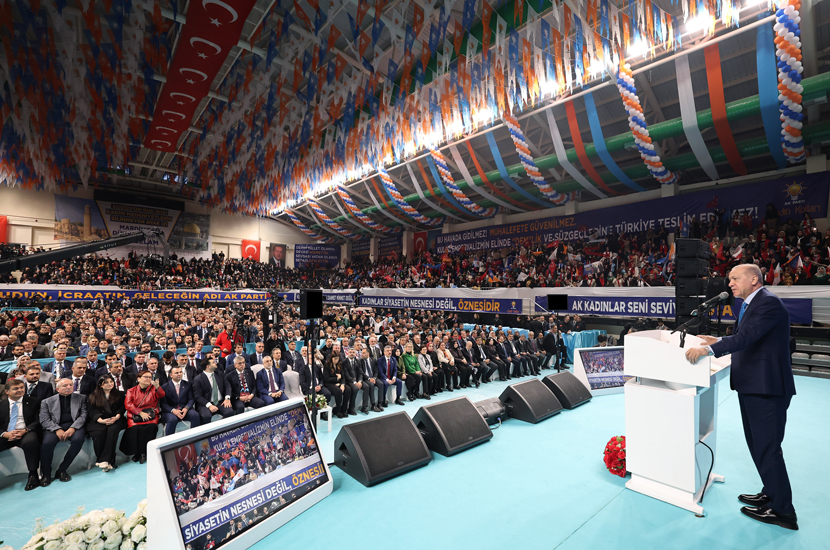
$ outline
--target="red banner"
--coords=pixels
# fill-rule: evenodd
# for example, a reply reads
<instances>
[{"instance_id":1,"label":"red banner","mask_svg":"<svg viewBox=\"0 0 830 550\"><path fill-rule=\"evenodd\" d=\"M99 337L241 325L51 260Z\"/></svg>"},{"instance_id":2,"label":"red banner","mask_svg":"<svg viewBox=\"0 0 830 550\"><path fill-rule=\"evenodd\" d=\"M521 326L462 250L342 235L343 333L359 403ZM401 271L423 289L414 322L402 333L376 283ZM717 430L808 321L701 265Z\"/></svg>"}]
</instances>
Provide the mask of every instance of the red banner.
<instances>
[{"instance_id":1,"label":"red banner","mask_svg":"<svg viewBox=\"0 0 830 550\"><path fill-rule=\"evenodd\" d=\"M8 240L8 217L4 215L5 216L0 216L0 244L6 244Z\"/></svg>"},{"instance_id":2,"label":"red banner","mask_svg":"<svg viewBox=\"0 0 830 550\"><path fill-rule=\"evenodd\" d=\"M180 137L190 126L195 110L203 98L211 91L210 87L232 48L239 42L241 31L256 0L201 0L190 5L178 48L167 75L167 80L155 109L152 124L144 139L144 146L151 149L168 152L175 152Z\"/></svg>"},{"instance_id":3,"label":"red banner","mask_svg":"<svg viewBox=\"0 0 830 550\"><path fill-rule=\"evenodd\" d=\"M425 232L418 232L414 233L414 250L416 255L425 253L427 250L427 236L428 232L424 231Z\"/></svg>"},{"instance_id":4,"label":"red banner","mask_svg":"<svg viewBox=\"0 0 830 550\"><path fill-rule=\"evenodd\" d=\"M241 244L242 254L242 259L253 259L257 261L261 261L260 251L261 249L261 241L253 240L249 240L243 239Z\"/></svg>"}]
</instances>

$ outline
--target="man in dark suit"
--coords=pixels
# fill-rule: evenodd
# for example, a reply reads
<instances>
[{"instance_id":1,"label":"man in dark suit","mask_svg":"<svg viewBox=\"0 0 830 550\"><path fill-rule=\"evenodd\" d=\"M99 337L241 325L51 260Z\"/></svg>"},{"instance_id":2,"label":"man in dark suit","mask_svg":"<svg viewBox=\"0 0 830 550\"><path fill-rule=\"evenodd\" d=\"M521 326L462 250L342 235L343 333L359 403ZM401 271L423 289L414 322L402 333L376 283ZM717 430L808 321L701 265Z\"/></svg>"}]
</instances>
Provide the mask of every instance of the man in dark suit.
<instances>
[{"instance_id":1,"label":"man in dark suit","mask_svg":"<svg viewBox=\"0 0 830 550\"><path fill-rule=\"evenodd\" d=\"M9 360L12 356L12 346L9 345L9 336L4 334L0 336L0 361L4 361Z\"/></svg>"},{"instance_id":2,"label":"man in dark suit","mask_svg":"<svg viewBox=\"0 0 830 550\"><path fill-rule=\"evenodd\" d=\"M42 370L42 374L49 374L53 375L53 381L65 376L64 375L65 372L69 372L71 369L70 363L66 361L66 346L60 345L55 348L54 355L54 360L44 365Z\"/></svg>"},{"instance_id":3,"label":"man in dark suit","mask_svg":"<svg viewBox=\"0 0 830 550\"><path fill-rule=\"evenodd\" d=\"M357 372L359 368L355 356L355 351L354 347L349 348L347 359L343 362L344 384L351 387L351 394L348 409L348 415L356 416L355 405L357 396L357 392L361 389L361 385L358 385Z\"/></svg>"},{"instance_id":4,"label":"man in dark suit","mask_svg":"<svg viewBox=\"0 0 830 550\"><path fill-rule=\"evenodd\" d=\"M87 365L87 358L77 357L72 367L71 373L67 373L66 378L71 381L73 393L89 396L95 390L96 385L94 377L88 374Z\"/></svg>"},{"instance_id":5,"label":"man in dark suit","mask_svg":"<svg viewBox=\"0 0 830 550\"><path fill-rule=\"evenodd\" d=\"M299 373L299 380L301 391L305 396L311 393L312 376L308 365L312 363L310 359L307 361L312 348L308 347L303 347L301 351L303 357L299 362L295 362L295 368ZM332 397L331 393L324 385L322 364L319 359L313 362L315 367L313 381L316 394L323 394L330 403Z\"/></svg>"},{"instance_id":6,"label":"man in dark suit","mask_svg":"<svg viewBox=\"0 0 830 550\"><path fill-rule=\"evenodd\" d=\"M37 487L41 483L38 476L40 437L39 436L39 421L40 399L25 394L25 383L17 378L5 381L4 388L6 396L0 405L0 453L13 447L19 447L24 451L28 472L28 479L24 490L29 491ZM52 385L46 384L50 391Z\"/></svg>"},{"instance_id":7,"label":"man in dark suit","mask_svg":"<svg viewBox=\"0 0 830 550\"><path fill-rule=\"evenodd\" d=\"M248 369L251 365L249 356L243 353L244 345L241 343L237 343L235 347L235 352L230 354L225 358L226 362L226 374L233 371L235 368L234 363L237 356L242 357Z\"/></svg>"},{"instance_id":8,"label":"man in dark suit","mask_svg":"<svg viewBox=\"0 0 830 550\"><path fill-rule=\"evenodd\" d=\"M506 367L506 371L507 379L509 380L513 377L519 377L522 375L520 362L515 360L513 356L512 351L508 346L503 335L500 335L496 346L496 350L498 354L498 358Z\"/></svg>"},{"instance_id":9,"label":"man in dark suit","mask_svg":"<svg viewBox=\"0 0 830 550\"><path fill-rule=\"evenodd\" d=\"M36 361L31 361L28 366L23 380L25 387L25 394L40 401L52 396L54 393L54 389L51 383L41 381L41 371L40 364ZM2 425L0 422L0 429Z\"/></svg>"},{"instance_id":10,"label":"man in dark suit","mask_svg":"<svg viewBox=\"0 0 830 550\"><path fill-rule=\"evenodd\" d=\"M52 482L51 471L52 460L55 448L60 441L70 441L70 446L56 472L55 477L65 483L72 479L66 471L81 449L86 435L85 426L87 415L87 396L73 392L73 381L69 378L63 378L57 382L57 394L42 401L39 414L39 421L43 431L43 437L40 456L41 470L41 478L40 483L42 487L48 486ZM79 358L80 362L85 362L85 358Z\"/></svg>"},{"instance_id":11,"label":"man in dark suit","mask_svg":"<svg viewBox=\"0 0 830 550\"><path fill-rule=\"evenodd\" d=\"M170 370L170 380L161 387L165 395L159 402L161 413L160 419L165 425L165 436L175 433L178 422L185 420L190 421L191 428L200 426L200 415L194 408L194 398L191 384L183 379L183 369L177 365Z\"/></svg>"},{"instance_id":12,"label":"man in dark suit","mask_svg":"<svg viewBox=\"0 0 830 550\"><path fill-rule=\"evenodd\" d=\"M279 367L275 367L272 359L265 355L262 359L264 368L259 371L256 375L256 381L257 395L266 405L270 405L274 403L288 400L288 396L285 393L285 380Z\"/></svg>"},{"instance_id":13,"label":"man in dark suit","mask_svg":"<svg viewBox=\"0 0 830 550\"><path fill-rule=\"evenodd\" d=\"M224 374L218 370L218 366L215 358L209 357L203 371L196 378L193 383L193 393L197 411L200 417L200 425L208 424L214 414L221 414L223 418L227 418L235 414L232 406L229 386L226 382Z\"/></svg>"},{"instance_id":14,"label":"man in dark suit","mask_svg":"<svg viewBox=\"0 0 830 550\"><path fill-rule=\"evenodd\" d=\"M300 352L296 348L296 342L291 340L288 344L288 351L284 354L284 359L286 364L289 368L293 367L294 363L299 360L301 360Z\"/></svg>"},{"instance_id":15,"label":"man in dark suit","mask_svg":"<svg viewBox=\"0 0 830 550\"><path fill-rule=\"evenodd\" d=\"M370 358L368 348L362 349L362 356L360 360L356 362L355 373L356 383L360 386L363 391L363 404L360 412L364 414L368 414L370 405L373 412L382 412L382 408L378 405L383 401L383 385L379 378L377 363ZM375 391L377 388L378 400L375 399Z\"/></svg>"},{"instance_id":16,"label":"man in dark suit","mask_svg":"<svg viewBox=\"0 0 830 550\"><path fill-rule=\"evenodd\" d=\"M164 385L169 379L163 368L159 368L159 360L154 356L148 360L146 364L147 368L153 375L153 382L157 382L159 386Z\"/></svg>"},{"instance_id":17,"label":"man in dark suit","mask_svg":"<svg viewBox=\"0 0 830 550\"><path fill-rule=\"evenodd\" d=\"M183 376L183 380L191 383L198 375L200 371L200 367L198 366L198 361L190 360L186 354L179 354L176 359L177 361L177 366L182 369ZM173 378L168 371L168 377Z\"/></svg>"},{"instance_id":18,"label":"man in dark suit","mask_svg":"<svg viewBox=\"0 0 830 550\"><path fill-rule=\"evenodd\" d=\"M792 493L781 447L785 431L786 413L795 389L789 348L790 326L788 311L781 300L763 287L763 276L759 268L753 264L743 264L732 269L729 278L733 295L744 300L732 335L721 338L703 337L707 346L687 350L686 357L692 363L696 363L699 358L710 354L719 357L731 353L731 388L737 392L746 440L752 457L764 485L761 493L740 495L739 500L749 506L741 507L741 512L752 519L794 530L798 530L797 517L792 502Z\"/></svg>"},{"instance_id":19,"label":"man in dark suit","mask_svg":"<svg viewBox=\"0 0 830 550\"><path fill-rule=\"evenodd\" d=\"M125 392L137 384L136 377L128 372L124 372L122 365L114 352L109 352L107 358L107 367L99 368L95 371L94 376L96 383L105 374L111 374L115 383L115 389Z\"/></svg>"},{"instance_id":20,"label":"man in dark suit","mask_svg":"<svg viewBox=\"0 0 830 550\"><path fill-rule=\"evenodd\" d=\"M544 347L548 357L548 361L544 368L554 367L558 370L560 361L560 356L559 354L562 337L557 326L553 324L548 332L545 336L543 341Z\"/></svg>"},{"instance_id":21,"label":"man in dark suit","mask_svg":"<svg viewBox=\"0 0 830 550\"><path fill-rule=\"evenodd\" d=\"M256 396L256 381L250 368L246 366L244 355L237 355L233 364L234 369L226 374L225 378L230 388L231 400L233 407L237 414L243 413L246 406L257 408L263 407L266 403Z\"/></svg>"},{"instance_id":22,"label":"man in dark suit","mask_svg":"<svg viewBox=\"0 0 830 550\"><path fill-rule=\"evenodd\" d=\"M90 373L94 373L100 368L106 368L107 364L106 361L98 359L98 353L94 350L90 350L86 352L87 369Z\"/></svg>"},{"instance_id":23,"label":"man in dark suit","mask_svg":"<svg viewBox=\"0 0 830 550\"><path fill-rule=\"evenodd\" d=\"M264 365L263 360L267 356L265 353L265 345L262 341L255 344L255 352L248 355L250 365Z\"/></svg>"}]
</instances>

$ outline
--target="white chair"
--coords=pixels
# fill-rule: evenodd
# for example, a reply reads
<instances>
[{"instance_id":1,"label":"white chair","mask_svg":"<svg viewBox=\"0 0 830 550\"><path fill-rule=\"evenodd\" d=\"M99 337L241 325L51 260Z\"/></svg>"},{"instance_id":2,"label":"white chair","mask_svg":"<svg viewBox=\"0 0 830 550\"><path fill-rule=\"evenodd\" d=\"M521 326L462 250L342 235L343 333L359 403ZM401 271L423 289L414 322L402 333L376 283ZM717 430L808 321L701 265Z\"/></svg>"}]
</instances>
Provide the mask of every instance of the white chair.
<instances>
[{"instance_id":1,"label":"white chair","mask_svg":"<svg viewBox=\"0 0 830 550\"><path fill-rule=\"evenodd\" d=\"M251 369L255 379L257 375L259 371L260 371L265 367L261 364L255 364L257 365L252 365Z\"/></svg>"},{"instance_id":2,"label":"white chair","mask_svg":"<svg viewBox=\"0 0 830 550\"><path fill-rule=\"evenodd\" d=\"M282 373L285 381L285 392L289 398L300 398L304 397L300 387L299 376L298 372L292 370L288 370Z\"/></svg>"}]
</instances>

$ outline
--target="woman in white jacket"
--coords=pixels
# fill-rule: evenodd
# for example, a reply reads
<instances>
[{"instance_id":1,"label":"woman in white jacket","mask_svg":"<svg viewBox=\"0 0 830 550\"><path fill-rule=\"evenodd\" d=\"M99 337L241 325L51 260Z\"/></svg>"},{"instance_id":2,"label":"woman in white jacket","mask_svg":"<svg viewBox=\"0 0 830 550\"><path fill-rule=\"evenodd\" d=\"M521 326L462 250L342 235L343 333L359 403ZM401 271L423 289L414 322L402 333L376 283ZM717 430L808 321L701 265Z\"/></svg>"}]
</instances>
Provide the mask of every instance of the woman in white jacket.
<instances>
[{"instance_id":1,"label":"woman in white jacket","mask_svg":"<svg viewBox=\"0 0 830 550\"><path fill-rule=\"evenodd\" d=\"M425 399L429 400L431 395L437 392L438 372L430 356L427 352L428 350L426 345L422 345L418 356L418 360L421 371L423 374L423 395Z\"/></svg>"}]
</instances>

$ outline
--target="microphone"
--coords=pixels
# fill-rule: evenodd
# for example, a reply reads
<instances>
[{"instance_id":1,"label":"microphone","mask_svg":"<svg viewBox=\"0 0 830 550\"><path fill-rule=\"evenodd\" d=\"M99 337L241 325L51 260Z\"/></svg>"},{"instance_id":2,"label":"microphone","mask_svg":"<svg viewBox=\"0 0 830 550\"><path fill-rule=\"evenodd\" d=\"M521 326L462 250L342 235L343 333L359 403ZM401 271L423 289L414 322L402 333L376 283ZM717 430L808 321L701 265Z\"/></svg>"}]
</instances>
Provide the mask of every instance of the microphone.
<instances>
[{"instance_id":1,"label":"microphone","mask_svg":"<svg viewBox=\"0 0 830 550\"><path fill-rule=\"evenodd\" d=\"M729 293L724 291L712 298L706 301L699 306L696 310L692 312L692 316L700 315L700 312L707 310L712 306L729 298Z\"/></svg>"}]
</instances>

